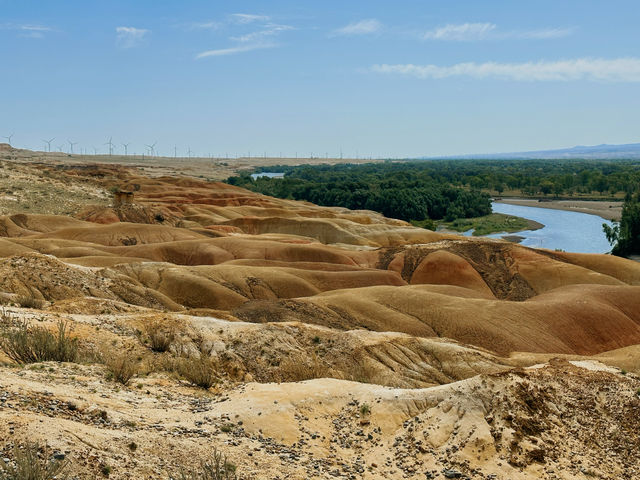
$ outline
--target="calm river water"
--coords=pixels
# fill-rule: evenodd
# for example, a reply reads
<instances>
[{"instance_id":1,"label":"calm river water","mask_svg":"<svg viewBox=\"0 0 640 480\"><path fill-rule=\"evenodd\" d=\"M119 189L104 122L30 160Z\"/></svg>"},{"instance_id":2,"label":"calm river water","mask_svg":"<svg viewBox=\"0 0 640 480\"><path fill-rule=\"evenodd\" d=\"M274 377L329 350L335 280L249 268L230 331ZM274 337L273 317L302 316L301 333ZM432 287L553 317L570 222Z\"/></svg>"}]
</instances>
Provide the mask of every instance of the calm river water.
<instances>
[{"instance_id":1,"label":"calm river water","mask_svg":"<svg viewBox=\"0 0 640 480\"><path fill-rule=\"evenodd\" d=\"M611 222L600 217L583 213L559 210L498 203L492 203L493 212L518 216L533 220L546 225L540 230L519 232L515 234L526 238L521 242L522 245L536 248L559 249L570 252L593 253L604 253L609 252L611 248L605 237L602 227L603 222L611 225ZM501 237L505 234L493 234L488 237L497 238Z\"/></svg>"}]
</instances>

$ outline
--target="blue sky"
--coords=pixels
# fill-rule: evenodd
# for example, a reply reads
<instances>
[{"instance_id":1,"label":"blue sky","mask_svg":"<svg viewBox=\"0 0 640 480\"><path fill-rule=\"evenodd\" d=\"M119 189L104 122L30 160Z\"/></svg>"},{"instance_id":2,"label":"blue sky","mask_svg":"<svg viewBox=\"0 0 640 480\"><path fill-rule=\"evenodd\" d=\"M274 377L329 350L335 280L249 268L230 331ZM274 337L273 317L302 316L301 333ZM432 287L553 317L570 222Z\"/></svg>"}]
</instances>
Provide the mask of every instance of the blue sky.
<instances>
[{"instance_id":1,"label":"blue sky","mask_svg":"<svg viewBox=\"0 0 640 480\"><path fill-rule=\"evenodd\" d=\"M333 155L398 157L511 151L562 147L583 144L640 142L640 5L635 1L470 1L222 1L102 0L63 1L0 0L0 136L16 133L11 142L18 147L44 149L42 140L55 137L51 148L69 150L68 140L79 143L73 148L104 152L109 136L120 153L128 142L129 153L142 151L155 141L157 153L185 155L188 147L197 155Z\"/></svg>"}]
</instances>

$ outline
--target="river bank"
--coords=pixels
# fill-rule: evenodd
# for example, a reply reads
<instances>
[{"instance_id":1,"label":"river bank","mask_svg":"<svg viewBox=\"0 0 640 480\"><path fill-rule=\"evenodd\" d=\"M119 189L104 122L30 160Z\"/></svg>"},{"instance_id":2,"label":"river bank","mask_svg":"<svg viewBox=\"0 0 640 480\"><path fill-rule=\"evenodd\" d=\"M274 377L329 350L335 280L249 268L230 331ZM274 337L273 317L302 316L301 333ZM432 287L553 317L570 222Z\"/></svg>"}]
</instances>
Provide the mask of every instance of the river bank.
<instances>
[{"instance_id":1,"label":"river bank","mask_svg":"<svg viewBox=\"0 0 640 480\"><path fill-rule=\"evenodd\" d=\"M621 215L623 201L600 201L578 200L542 200L519 198L496 198L493 202L498 203L523 206L552 209L584 213L598 216L607 220L619 220Z\"/></svg>"}]
</instances>

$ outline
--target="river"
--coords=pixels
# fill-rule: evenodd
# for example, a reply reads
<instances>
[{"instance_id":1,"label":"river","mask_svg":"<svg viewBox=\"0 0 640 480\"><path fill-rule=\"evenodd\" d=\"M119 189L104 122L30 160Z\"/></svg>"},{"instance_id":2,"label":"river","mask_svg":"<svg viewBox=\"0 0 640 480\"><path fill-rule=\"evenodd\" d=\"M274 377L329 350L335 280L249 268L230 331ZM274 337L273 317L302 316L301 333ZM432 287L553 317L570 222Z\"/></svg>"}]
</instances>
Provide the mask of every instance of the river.
<instances>
[{"instance_id":1,"label":"river","mask_svg":"<svg viewBox=\"0 0 640 480\"><path fill-rule=\"evenodd\" d=\"M260 177L277 178L283 178L285 174L282 172L258 172L260 173L255 173L251 174L251 178L256 179Z\"/></svg>"},{"instance_id":2,"label":"river","mask_svg":"<svg viewBox=\"0 0 640 480\"><path fill-rule=\"evenodd\" d=\"M544 224L544 228L534 231L528 230L512 234L524 237L520 244L536 248L559 249L570 252L591 253L605 253L610 251L611 247L607 241L602 228L603 223L612 224L598 216L576 212L498 203L492 203L493 212L523 217ZM506 234L503 233L487 235L492 238L500 238Z\"/></svg>"}]
</instances>

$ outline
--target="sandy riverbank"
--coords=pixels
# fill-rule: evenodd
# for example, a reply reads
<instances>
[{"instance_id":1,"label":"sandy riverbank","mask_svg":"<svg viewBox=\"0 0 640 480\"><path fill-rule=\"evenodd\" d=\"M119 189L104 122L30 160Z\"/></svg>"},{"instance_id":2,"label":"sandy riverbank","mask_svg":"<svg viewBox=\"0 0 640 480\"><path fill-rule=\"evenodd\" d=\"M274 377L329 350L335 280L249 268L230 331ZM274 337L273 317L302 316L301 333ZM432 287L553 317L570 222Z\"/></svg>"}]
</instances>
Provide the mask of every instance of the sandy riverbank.
<instances>
[{"instance_id":1,"label":"sandy riverbank","mask_svg":"<svg viewBox=\"0 0 640 480\"><path fill-rule=\"evenodd\" d=\"M622 203L624 202L618 201L611 202L607 201L566 200L543 200L516 198L502 198L493 200L498 203L544 208L554 209L578 212L595 215L608 220L617 220L621 217Z\"/></svg>"}]
</instances>

